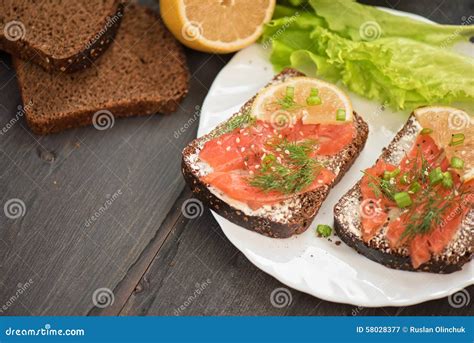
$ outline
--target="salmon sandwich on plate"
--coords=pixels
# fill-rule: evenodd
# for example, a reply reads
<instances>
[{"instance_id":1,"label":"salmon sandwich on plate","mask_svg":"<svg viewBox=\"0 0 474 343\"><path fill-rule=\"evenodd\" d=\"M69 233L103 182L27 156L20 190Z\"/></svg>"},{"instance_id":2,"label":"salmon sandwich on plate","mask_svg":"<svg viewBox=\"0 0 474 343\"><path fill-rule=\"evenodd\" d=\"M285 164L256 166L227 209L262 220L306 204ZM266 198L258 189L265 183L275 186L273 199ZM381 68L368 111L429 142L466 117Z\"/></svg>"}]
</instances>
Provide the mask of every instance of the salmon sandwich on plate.
<instances>
[{"instance_id":1,"label":"salmon sandwich on plate","mask_svg":"<svg viewBox=\"0 0 474 343\"><path fill-rule=\"evenodd\" d=\"M459 270L471 259L474 246L474 127L472 117L464 111L448 107L424 107L416 109L405 125L371 168L364 170L362 178L335 206L335 228L338 235L344 242L370 259L395 269L441 273L449 273Z\"/></svg>"},{"instance_id":2,"label":"salmon sandwich on plate","mask_svg":"<svg viewBox=\"0 0 474 343\"><path fill-rule=\"evenodd\" d=\"M330 190L341 178L352 164L363 148L368 134L368 126L360 116L353 111L350 100L344 92L333 84L309 77L293 69L285 69L243 106L239 111L208 134L191 142L183 151L182 171L195 196L216 212L231 222L270 237L283 238L304 232L311 223Z\"/></svg>"}]
</instances>

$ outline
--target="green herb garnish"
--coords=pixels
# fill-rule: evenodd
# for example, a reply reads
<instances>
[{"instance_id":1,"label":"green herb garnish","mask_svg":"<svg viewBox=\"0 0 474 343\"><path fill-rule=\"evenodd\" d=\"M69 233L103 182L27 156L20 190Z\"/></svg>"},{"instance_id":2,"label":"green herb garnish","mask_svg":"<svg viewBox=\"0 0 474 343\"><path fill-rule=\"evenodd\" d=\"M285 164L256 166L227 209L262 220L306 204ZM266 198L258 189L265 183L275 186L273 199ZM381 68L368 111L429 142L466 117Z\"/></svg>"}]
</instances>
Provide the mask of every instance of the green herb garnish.
<instances>
[{"instance_id":1,"label":"green herb garnish","mask_svg":"<svg viewBox=\"0 0 474 343\"><path fill-rule=\"evenodd\" d=\"M231 117L221 128L215 131L212 135L213 137L217 137L223 135L223 134L231 132L238 128L243 128L241 127L253 125L256 121L256 117L251 114L249 113L251 112L245 112L245 113Z\"/></svg>"},{"instance_id":2,"label":"green herb garnish","mask_svg":"<svg viewBox=\"0 0 474 343\"><path fill-rule=\"evenodd\" d=\"M314 148L315 141L311 140L307 140L302 142L289 142L285 139L275 144L269 143L270 148L281 152L281 156L274 156L277 154L268 154L262 161L261 167L255 175L249 178L249 184L262 190L267 192L276 191L286 194L291 194L299 192L312 184L321 168L321 164L314 160L310 155Z\"/></svg>"},{"instance_id":3,"label":"green herb garnish","mask_svg":"<svg viewBox=\"0 0 474 343\"><path fill-rule=\"evenodd\" d=\"M451 159L450 164L451 167L455 169L463 169L464 167L464 161L461 159L457 157L453 156Z\"/></svg>"},{"instance_id":4,"label":"green herb garnish","mask_svg":"<svg viewBox=\"0 0 474 343\"><path fill-rule=\"evenodd\" d=\"M312 106L321 104L322 102L319 96L318 97L319 91L317 88L311 88L309 97L306 100L307 105Z\"/></svg>"},{"instance_id":5,"label":"green herb garnish","mask_svg":"<svg viewBox=\"0 0 474 343\"><path fill-rule=\"evenodd\" d=\"M399 192L395 194L394 195L394 199L398 207L401 208L409 207L412 203L412 201L409 194L406 192Z\"/></svg>"},{"instance_id":6,"label":"green herb garnish","mask_svg":"<svg viewBox=\"0 0 474 343\"><path fill-rule=\"evenodd\" d=\"M318 224L316 230L317 234L323 237L328 237L331 235L332 231L332 227L328 225L320 224Z\"/></svg>"},{"instance_id":7,"label":"green herb garnish","mask_svg":"<svg viewBox=\"0 0 474 343\"><path fill-rule=\"evenodd\" d=\"M465 135L462 133L458 133L456 134L452 134L452 138L450 143L448 144L451 146L455 146L463 144L463 143L465 139Z\"/></svg>"},{"instance_id":8,"label":"green herb garnish","mask_svg":"<svg viewBox=\"0 0 474 343\"><path fill-rule=\"evenodd\" d=\"M283 109L288 110L293 110L302 107L302 106L296 103L294 99L294 92L295 90L293 86L288 86L286 87L285 96L281 99L277 99L277 104L281 106Z\"/></svg>"},{"instance_id":9,"label":"green herb garnish","mask_svg":"<svg viewBox=\"0 0 474 343\"><path fill-rule=\"evenodd\" d=\"M338 109L336 115L336 120L339 121L345 121L346 119L346 111L342 109Z\"/></svg>"},{"instance_id":10,"label":"green herb garnish","mask_svg":"<svg viewBox=\"0 0 474 343\"><path fill-rule=\"evenodd\" d=\"M430 128L423 128L420 133L422 135L427 135L432 133L434 131Z\"/></svg>"}]
</instances>

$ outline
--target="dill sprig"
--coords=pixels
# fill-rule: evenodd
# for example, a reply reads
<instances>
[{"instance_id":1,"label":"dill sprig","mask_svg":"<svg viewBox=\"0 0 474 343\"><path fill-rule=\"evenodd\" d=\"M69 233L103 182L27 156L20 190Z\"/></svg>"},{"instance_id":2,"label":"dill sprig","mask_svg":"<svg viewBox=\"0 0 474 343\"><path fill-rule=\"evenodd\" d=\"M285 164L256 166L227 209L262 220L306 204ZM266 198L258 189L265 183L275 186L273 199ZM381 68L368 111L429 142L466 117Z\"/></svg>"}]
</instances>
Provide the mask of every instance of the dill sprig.
<instances>
[{"instance_id":1,"label":"dill sprig","mask_svg":"<svg viewBox=\"0 0 474 343\"><path fill-rule=\"evenodd\" d=\"M389 180L384 180L383 178L371 175L364 171L361 171L371 180L368 185L373 191L376 197L379 198L383 195L389 199L389 200L393 200L394 196L398 191L398 190L395 184L391 184Z\"/></svg>"},{"instance_id":2,"label":"dill sprig","mask_svg":"<svg viewBox=\"0 0 474 343\"><path fill-rule=\"evenodd\" d=\"M249 126L253 125L256 121L256 117L251 114L247 111L239 115L234 116L229 119L223 126L212 133L212 137L217 137L230 132L234 131L235 129Z\"/></svg>"},{"instance_id":3,"label":"dill sprig","mask_svg":"<svg viewBox=\"0 0 474 343\"><path fill-rule=\"evenodd\" d=\"M267 192L276 191L286 194L292 194L301 191L312 184L322 166L309 155L314 150L315 140L308 140L301 142L288 142L286 139L276 144L269 143L269 145L277 151L282 151L281 157L277 158L274 154L268 154L263 160L261 166L260 171L253 176L249 178L249 184Z\"/></svg>"}]
</instances>

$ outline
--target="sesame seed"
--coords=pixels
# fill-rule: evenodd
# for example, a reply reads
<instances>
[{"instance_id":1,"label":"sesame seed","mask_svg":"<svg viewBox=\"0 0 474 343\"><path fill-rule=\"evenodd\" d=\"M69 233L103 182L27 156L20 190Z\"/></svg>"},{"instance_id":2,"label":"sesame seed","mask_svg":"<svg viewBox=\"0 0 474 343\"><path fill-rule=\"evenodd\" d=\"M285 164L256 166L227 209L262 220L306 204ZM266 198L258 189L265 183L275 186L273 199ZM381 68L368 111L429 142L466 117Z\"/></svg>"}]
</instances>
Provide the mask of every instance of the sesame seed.
<instances>
[{"instance_id":1,"label":"sesame seed","mask_svg":"<svg viewBox=\"0 0 474 343\"><path fill-rule=\"evenodd\" d=\"M299 133L301 136L305 136L304 135L302 131L299 131Z\"/></svg>"},{"instance_id":2,"label":"sesame seed","mask_svg":"<svg viewBox=\"0 0 474 343\"><path fill-rule=\"evenodd\" d=\"M277 153L278 152L281 152L281 148L276 148Z\"/></svg>"},{"instance_id":3,"label":"sesame seed","mask_svg":"<svg viewBox=\"0 0 474 343\"><path fill-rule=\"evenodd\" d=\"M264 160L265 156L266 158L266 153L264 153L261 158L261 160Z\"/></svg>"},{"instance_id":4,"label":"sesame seed","mask_svg":"<svg viewBox=\"0 0 474 343\"><path fill-rule=\"evenodd\" d=\"M253 143L251 146L251 149L254 149L255 147L255 145Z\"/></svg>"},{"instance_id":5,"label":"sesame seed","mask_svg":"<svg viewBox=\"0 0 474 343\"><path fill-rule=\"evenodd\" d=\"M254 173L251 169L249 172L250 175L253 175Z\"/></svg>"},{"instance_id":6,"label":"sesame seed","mask_svg":"<svg viewBox=\"0 0 474 343\"><path fill-rule=\"evenodd\" d=\"M217 141L217 145L222 145L222 142L221 141Z\"/></svg>"},{"instance_id":7,"label":"sesame seed","mask_svg":"<svg viewBox=\"0 0 474 343\"><path fill-rule=\"evenodd\" d=\"M277 160L280 164L282 161L281 157L278 156L277 159Z\"/></svg>"},{"instance_id":8,"label":"sesame seed","mask_svg":"<svg viewBox=\"0 0 474 343\"><path fill-rule=\"evenodd\" d=\"M236 139L236 143L240 143L240 139L238 136Z\"/></svg>"},{"instance_id":9,"label":"sesame seed","mask_svg":"<svg viewBox=\"0 0 474 343\"><path fill-rule=\"evenodd\" d=\"M228 145L226 148L226 151L230 151L231 149L230 145L229 147Z\"/></svg>"},{"instance_id":10,"label":"sesame seed","mask_svg":"<svg viewBox=\"0 0 474 343\"><path fill-rule=\"evenodd\" d=\"M260 165L255 165L255 169L259 169L260 167Z\"/></svg>"},{"instance_id":11,"label":"sesame seed","mask_svg":"<svg viewBox=\"0 0 474 343\"><path fill-rule=\"evenodd\" d=\"M285 154L289 155L290 154L289 150L285 150L285 152L284 150Z\"/></svg>"},{"instance_id":12,"label":"sesame seed","mask_svg":"<svg viewBox=\"0 0 474 343\"><path fill-rule=\"evenodd\" d=\"M279 136L278 134L278 138L282 139L280 138L284 137L280 134Z\"/></svg>"},{"instance_id":13,"label":"sesame seed","mask_svg":"<svg viewBox=\"0 0 474 343\"><path fill-rule=\"evenodd\" d=\"M241 152L244 152L245 151L245 147L242 147L241 150Z\"/></svg>"}]
</instances>

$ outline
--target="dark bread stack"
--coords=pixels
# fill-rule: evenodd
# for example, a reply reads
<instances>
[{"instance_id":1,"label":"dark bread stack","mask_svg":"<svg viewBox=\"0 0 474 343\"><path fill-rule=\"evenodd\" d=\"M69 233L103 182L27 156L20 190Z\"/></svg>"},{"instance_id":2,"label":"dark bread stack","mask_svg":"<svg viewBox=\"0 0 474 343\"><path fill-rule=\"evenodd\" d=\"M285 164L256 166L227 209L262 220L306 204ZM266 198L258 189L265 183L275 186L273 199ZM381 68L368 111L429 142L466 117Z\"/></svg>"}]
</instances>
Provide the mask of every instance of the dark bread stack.
<instances>
[{"instance_id":1,"label":"dark bread stack","mask_svg":"<svg viewBox=\"0 0 474 343\"><path fill-rule=\"evenodd\" d=\"M123 0L78 0L72 1L62 0L33 1L1 0L0 5L0 49L20 58L33 61L49 71L59 71L70 72L87 67L105 51L114 38L122 20L124 7Z\"/></svg>"},{"instance_id":2,"label":"dark bread stack","mask_svg":"<svg viewBox=\"0 0 474 343\"><path fill-rule=\"evenodd\" d=\"M115 37L110 47L104 50L102 56L94 61L89 58L94 48L88 51L81 51L78 56L88 55L81 66L82 70L71 73L51 70L60 65L61 59L49 60L49 70L45 70L44 61L39 63L36 58L25 59L28 55L15 55L13 60L24 104L31 103L25 109L27 122L34 133L47 134L94 123L94 114L100 111L108 112L114 117L120 117L174 112L177 108L178 104L187 93L189 73L186 66L185 55L180 45L166 29L157 15L147 8L133 4L123 8L122 1L96 0L82 6L93 13L103 10L108 6L124 12L119 29L117 25L95 34L90 27L87 33L79 33L79 28L75 29L77 36L70 42L65 42L61 57L67 55L82 44L81 42L91 35L99 40L99 46L109 31L118 31L110 34ZM52 53L58 49L56 37L50 37L51 49L52 56L60 56ZM40 42L45 39L44 32L36 36L35 44L42 46ZM65 6L65 2L51 2L59 7L68 8L77 6ZM87 19L81 15L76 20L87 26ZM57 18L45 26L57 24L61 21ZM66 68L67 72L71 71L72 63ZM54 28L50 27L50 32L56 32ZM68 10L62 16L68 16ZM73 32L67 33L74 37ZM104 40L103 48L107 45Z\"/></svg>"}]
</instances>

